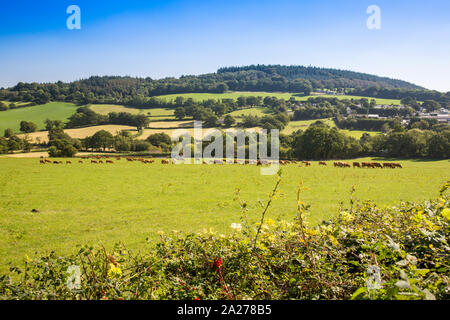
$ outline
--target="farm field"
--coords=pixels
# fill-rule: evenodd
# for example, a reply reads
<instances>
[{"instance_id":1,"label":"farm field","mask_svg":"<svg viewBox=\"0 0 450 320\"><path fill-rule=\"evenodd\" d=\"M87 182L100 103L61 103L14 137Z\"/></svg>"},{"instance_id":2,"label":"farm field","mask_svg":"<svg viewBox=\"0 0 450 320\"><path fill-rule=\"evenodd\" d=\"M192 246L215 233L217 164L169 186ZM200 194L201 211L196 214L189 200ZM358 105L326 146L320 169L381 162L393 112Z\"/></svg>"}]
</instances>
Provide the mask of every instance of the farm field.
<instances>
[{"instance_id":1,"label":"farm field","mask_svg":"<svg viewBox=\"0 0 450 320\"><path fill-rule=\"evenodd\" d=\"M101 125L97 126L94 126L82 128L70 129L66 129L63 131L73 138L82 139L88 136L92 136L97 132L101 130L107 131L114 135L123 130L130 131L134 134L137 134L137 130L136 127L123 125ZM21 137L28 136L29 139L34 142L40 141L41 142L48 142L48 131L40 131L27 134L21 134L17 136Z\"/></svg>"},{"instance_id":2,"label":"farm field","mask_svg":"<svg viewBox=\"0 0 450 320\"><path fill-rule=\"evenodd\" d=\"M121 105L98 104L91 104L93 105L89 105L89 108L95 112L104 115L106 115L111 112L117 112L117 113L121 112L125 112L133 114L145 114L147 110L148 109L141 109L123 106Z\"/></svg>"},{"instance_id":3,"label":"farm field","mask_svg":"<svg viewBox=\"0 0 450 320\"><path fill-rule=\"evenodd\" d=\"M144 164L137 162L117 161L113 165L79 164L74 160L72 165L40 165L38 159L0 158L0 272L6 272L10 266L21 264L26 253L32 258L35 252L44 253L54 250L58 253L74 253L78 244L96 244L100 242L109 247L120 240L133 250L141 250L146 238L156 240L158 231L171 232L175 230L186 232L195 232L211 228L222 233L231 232L230 223L239 222L242 212L234 199L237 188L241 190L240 197L248 203L248 218L255 222L262 210L257 200L265 201L276 181L276 176L262 176L258 166L221 165L178 165ZM380 205L397 204L400 200L419 201L436 197L439 187L450 178L450 161L396 161L402 164L405 169L346 169L334 168L329 161L327 167L319 167L316 161L311 167L300 167L296 165L282 166L283 177L280 187L281 192L267 214L267 218L278 219L292 219L295 213L297 185L301 180L306 188L303 193L303 200L312 205L308 220L315 223L336 213L341 203L348 204L351 187L355 185L357 199L370 199ZM31 209L38 209L39 213L31 213Z\"/></svg>"},{"instance_id":4,"label":"farm field","mask_svg":"<svg viewBox=\"0 0 450 320\"><path fill-rule=\"evenodd\" d=\"M88 107L92 110L100 114L105 115L111 112L125 112L133 114L146 114L150 113L150 118L152 121L171 120L175 119L174 114L174 109L162 108L158 108L142 109L124 106L122 105L95 104L94 104L93 104Z\"/></svg>"},{"instance_id":5,"label":"farm field","mask_svg":"<svg viewBox=\"0 0 450 320\"><path fill-rule=\"evenodd\" d=\"M71 103L51 102L44 105L40 105L9 110L0 112L0 132L2 135L6 128L12 128L16 133L20 132L20 122L24 120L33 122L37 125L37 129L41 130L45 128L44 121L48 118L52 120L61 120L66 121L75 111L79 107Z\"/></svg>"}]
</instances>

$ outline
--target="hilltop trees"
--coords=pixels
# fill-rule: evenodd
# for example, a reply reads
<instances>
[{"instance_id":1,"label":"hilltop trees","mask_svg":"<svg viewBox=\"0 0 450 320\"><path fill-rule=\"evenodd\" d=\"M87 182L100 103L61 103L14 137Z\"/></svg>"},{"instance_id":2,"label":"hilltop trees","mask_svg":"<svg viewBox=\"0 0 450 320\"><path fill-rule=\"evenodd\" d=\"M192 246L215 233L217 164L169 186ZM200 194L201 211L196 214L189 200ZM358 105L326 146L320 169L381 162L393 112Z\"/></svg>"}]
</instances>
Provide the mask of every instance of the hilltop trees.
<instances>
[{"instance_id":1,"label":"hilltop trees","mask_svg":"<svg viewBox=\"0 0 450 320\"><path fill-rule=\"evenodd\" d=\"M87 126L93 126L109 124L124 125L135 126L139 131L149 125L150 120L147 116L142 114L134 115L130 113L124 112L112 112L107 115L102 115L95 112L88 107L81 107L77 109L75 114L71 116L66 124L66 128L73 128Z\"/></svg>"},{"instance_id":2,"label":"hilltop trees","mask_svg":"<svg viewBox=\"0 0 450 320\"><path fill-rule=\"evenodd\" d=\"M313 90L324 89L350 93L354 95L395 99L411 98L417 101L435 100L442 105L448 105L450 101L450 94L427 90L407 82L354 72L342 70L297 66L261 65L254 66L222 68L215 73L206 74L197 76L183 76L179 78L167 78L156 80L149 78L118 77L114 76L104 77L96 76L70 83L57 82L44 84L30 83L19 83L15 86L7 90L2 90L1 94L2 100L32 102L38 104L48 103L49 100L71 102L81 105L94 103L131 105L144 108L162 107L161 102L152 98L159 95L189 93L223 93L229 90L238 91L293 92L308 96ZM174 101L180 106L184 101Z\"/></svg>"}]
</instances>

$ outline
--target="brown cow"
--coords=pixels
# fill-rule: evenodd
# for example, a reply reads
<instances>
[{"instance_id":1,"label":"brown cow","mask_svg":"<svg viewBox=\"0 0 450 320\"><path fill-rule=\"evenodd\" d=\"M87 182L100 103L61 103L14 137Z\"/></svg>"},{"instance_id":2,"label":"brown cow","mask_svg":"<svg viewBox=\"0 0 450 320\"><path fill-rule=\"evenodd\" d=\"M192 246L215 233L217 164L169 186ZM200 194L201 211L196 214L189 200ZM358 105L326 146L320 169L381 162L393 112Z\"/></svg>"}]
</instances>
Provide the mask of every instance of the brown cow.
<instances>
[{"instance_id":1,"label":"brown cow","mask_svg":"<svg viewBox=\"0 0 450 320\"><path fill-rule=\"evenodd\" d=\"M78 163L83 163L83 161L81 160L79 160Z\"/></svg>"},{"instance_id":2,"label":"brown cow","mask_svg":"<svg viewBox=\"0 0 450 320\"><path fill-rule=\"evenodd\" d=\"M162 161L161 159L161 164L170 164L170 161L169 160L163 159Z\"/></svg>"},{"instance_id":3,"label":"brown cow","mask_svg":"<svg viewBox=\"0 0 450 320\"><path fill-rule=\"evenodd\" d=\"M353 168L357 167L360 168L361 168L361 166L359 162L353 162Z\"/></svg>"},{"instance_id":4,"label":"brown cow","mask_svg":"<svg viewBox=\"0 0 450 320\"><path fill-rule=\"evenodd\" d=\"M46 163L53 163L49 160L45 160Z\"/></svg>"},{"instance_id":5,"label":"brown cow","mask_svg":"<svg viewBox=\"0 0 450 320\"><path fill-rule=\"evenodd\" d=\"M106 164L107 163L113 164L114 162L111 160L106 160Z\"/></svg>"},{"instance_id":6,"label":"brown cow","mask_svg":"<svg viewBox=\"0 0 450 320\"><path fill-rule=\"evenodd\" d=\"M40 160L41 165L42 164L43 164L47 163L43 160Z\"/></svg>"},{"instance_id":7,"label":"brown cow","mask_svg":"<svg viewBox=\"0 0 450 320\"><path fill-rule=\"evenodd\" d=\"M322 161L320 161L319 164L319 166L327 166L326 162Z\"/></svg>"},{"instance_id":8,"label":"brown cow","mask_svg":"<svg viewBox=\"0 0 450 320\"><path fill-rule=\"evenodd\" d=\"M95 164L99 163L95 160L91 160L91 163L97 163Z\"/></svg>"},{"instance_id":9,"label":"brown cow","mask_svg":"<svg viewBox=\"0 0 450 320\"><path fill-rule=\"evenodd\" d=\"M70 161L66 161L66 164L72 164L72 162Z\"/></svg>"}]
</instances>

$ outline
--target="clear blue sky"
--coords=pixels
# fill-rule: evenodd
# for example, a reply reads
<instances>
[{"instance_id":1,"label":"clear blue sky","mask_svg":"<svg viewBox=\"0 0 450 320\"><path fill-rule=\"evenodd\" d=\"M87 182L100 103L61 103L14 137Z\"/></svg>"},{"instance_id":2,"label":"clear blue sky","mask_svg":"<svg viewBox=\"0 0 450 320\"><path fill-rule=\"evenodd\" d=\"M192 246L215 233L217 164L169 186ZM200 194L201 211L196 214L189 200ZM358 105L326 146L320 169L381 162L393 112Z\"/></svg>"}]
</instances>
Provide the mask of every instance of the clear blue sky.
<instances>
[{"instance_id":1,"label":"clear blue sky","mask_svg":"<svg viewBox=\"0 0 450 320\"><path fill-rule=\"evenodd\" d=\"M192 1L182 0L147 1L141 0L81 0L35 1L11 0L0 2L0 87L12 86L18 82L38 82L71 81L95 75L125 75L157 78L213 72L223 66L262 64L310 65L353 70L406 80L431 89L450 92L450 0L394 0L338 0L305 1L299 0L222 0ZM366 27L367 7L374 4L381 8L381 30L370 30ZM81 30L68 30L66 8L74 3L81 8Z\"/></svg>"}]
</instances>

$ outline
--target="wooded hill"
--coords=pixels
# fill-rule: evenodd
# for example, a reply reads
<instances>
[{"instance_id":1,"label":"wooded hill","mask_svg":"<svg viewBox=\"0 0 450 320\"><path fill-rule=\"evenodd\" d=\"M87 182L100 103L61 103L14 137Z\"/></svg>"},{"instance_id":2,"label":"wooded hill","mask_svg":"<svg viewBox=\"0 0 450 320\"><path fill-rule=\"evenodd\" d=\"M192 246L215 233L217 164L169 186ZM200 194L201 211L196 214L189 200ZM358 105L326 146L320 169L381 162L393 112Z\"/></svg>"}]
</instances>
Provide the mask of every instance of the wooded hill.
<instances>
[{"instance_id":1,"label":"wooded hill","mask_svg":"<svg viewBox=\"0 0 450 320\"><path fill-rule=\"evenodd\" d=\"M31 102L41 104L51 101L58 101L73 102L78 104L101 103L123 104L125 100L132 101L145 100L149 97L170 94L195 93L223 93L229 90L242 91L289 92L308 95L313 91L324 89L355 95L364 95L370 97L402 99L408 97L421 101L430 100L435 100L444 105L450 104L450 92L445 94L440 92L427 90L408 82L355 72L342 70L299 66L259 65L222 68L215 73L200 75L181 76L180 78L169 78L159 79L112 76L95 76L85 79L68 83L59 82L42 84L34 83L19 83L12 88L0 90L0 100Z\"/></svg>"}]
</instances>

